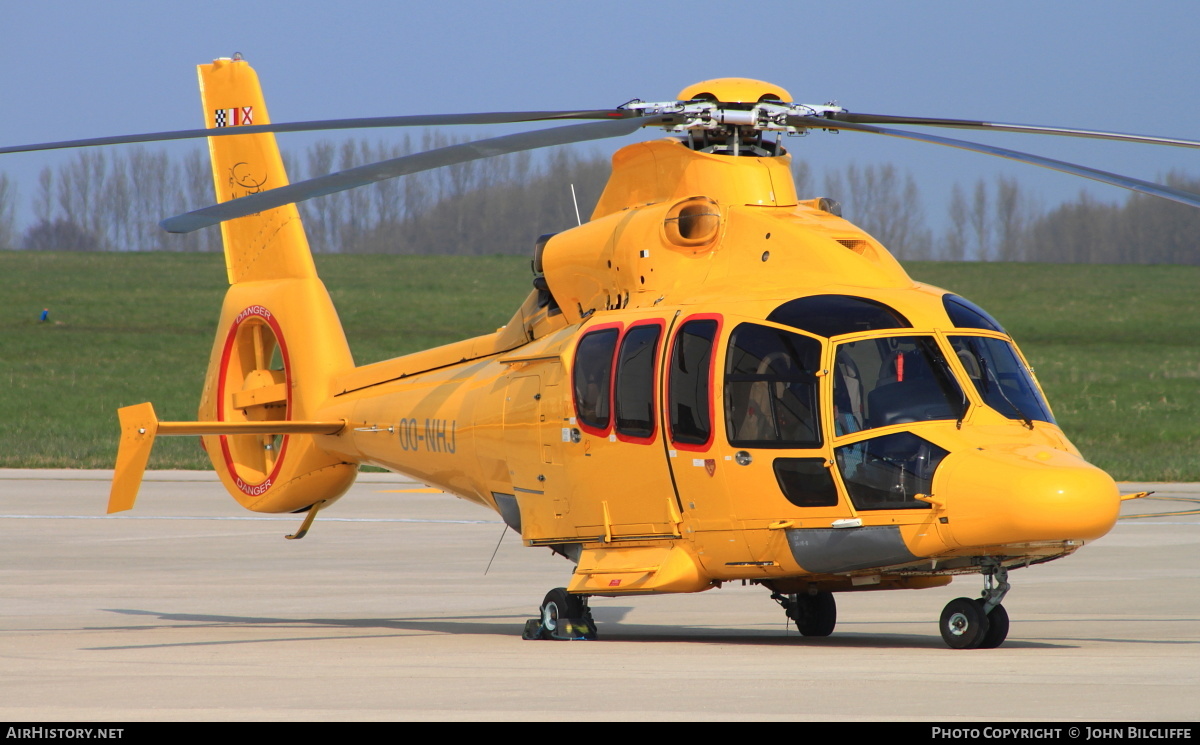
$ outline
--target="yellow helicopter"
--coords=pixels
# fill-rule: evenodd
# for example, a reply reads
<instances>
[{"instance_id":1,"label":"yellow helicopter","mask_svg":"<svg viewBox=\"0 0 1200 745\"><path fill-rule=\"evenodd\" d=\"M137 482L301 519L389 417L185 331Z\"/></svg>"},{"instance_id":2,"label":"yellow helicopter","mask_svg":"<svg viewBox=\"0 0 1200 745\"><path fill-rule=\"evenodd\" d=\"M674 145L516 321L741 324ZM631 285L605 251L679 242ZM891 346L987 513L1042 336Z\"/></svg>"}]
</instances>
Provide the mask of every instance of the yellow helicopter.
<instances>
[{"instance_id":1,"label":"yellow helicopter","mask_svg":"<svg viewBox=\"0 0 1200 745\"><path fill-rule=\"evenodd\" d=\"M737 579L765 587L805 636L829 636L836 624L835 592L942 587L957 574L983 574L980 597L953 599L940 615L940 634L951 648L994 648L1004 642L1010 623L1003 604L1010 570L1064 557L1112 529L1123 497L1109 475L1086 462L1057 425L1030 366L999 322L963 297L913 281L881 244L840 216L836 202L797 196L782 138L826 129L902 137L999 155L1200 206L1198 195L1016 151L882 126L900 124L1069 135L1195 147L1193 141L1038 126L851 113L837 106L796 104L781 87L750 79L716 79L685 88L676 100L586 111L416 116L272 125L254 69L239 56L199 66L205 129L4 148L2 152L207 136L218 205L164 221L175 233L221 223L229 281L196 422L159 422L150 403L119 410L122 433L108 512L132 508L156 435L199 435L227 491L250 511L306 514L296 539L350 487L361 463L391 469L496 511L528 546L547 547L575 565L568 585L551 590L523 632L528 639L596 638L588 597L701 592ZM356 368L338 317L314 266L295 202L374 181L497 154L628 134L646 126L664 126L670 137L626 146L613 155L613 174L588 222L536 241L531 293L505 326L488 335ZM328 128L550 121L596 120L462 144L289 185L273 133Z\"/></svg>"}]
</instances>

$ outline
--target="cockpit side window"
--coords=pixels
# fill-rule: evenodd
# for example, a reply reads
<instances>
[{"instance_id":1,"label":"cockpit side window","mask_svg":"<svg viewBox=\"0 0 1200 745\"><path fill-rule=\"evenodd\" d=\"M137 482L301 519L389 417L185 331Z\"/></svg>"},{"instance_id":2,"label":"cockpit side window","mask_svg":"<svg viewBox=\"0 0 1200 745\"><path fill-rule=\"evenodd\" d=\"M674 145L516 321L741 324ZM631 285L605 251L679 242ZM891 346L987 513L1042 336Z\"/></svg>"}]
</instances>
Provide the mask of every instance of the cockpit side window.
<instances>
[{"instance_id":1,"label":"cockpit side window","mask_svg":"<svg viewBox=\"0 0 1200 745\"><path fill-rule=\"evenodd\" d=\"M822 443L819 419L817 371L820 365L821 343L813 338L769 327L746 323L738 326L731 335L726 358L724 391L727 437L733 446L779 448L816 448Z\"/></svg>"},{"instance_id":2,"label":"cockpit side window","mask_svg":"<svg viewBox=\"0 0 1200 745\"><path fill-rule=\"evenodd\" d=\"M931 495L934 473L949 451L908 432L899 432L860 441L835 449L835 460L856 510L930 509L930 503L917 499L916 494Z\"/></svg>"},{"instance_id":3,"label":"cockpit side window","mask_svg":"<svg viewBox=\"0 0 1200 745\"><path fill-rule=\"evenodd\" d=\"M969 402L955 380L937 343L932 337L910 336L859 340L839 345L835 359L834 394L835 432L840 436L861 430L911 422L962 418Z\"/></svg>"}]
</instances>

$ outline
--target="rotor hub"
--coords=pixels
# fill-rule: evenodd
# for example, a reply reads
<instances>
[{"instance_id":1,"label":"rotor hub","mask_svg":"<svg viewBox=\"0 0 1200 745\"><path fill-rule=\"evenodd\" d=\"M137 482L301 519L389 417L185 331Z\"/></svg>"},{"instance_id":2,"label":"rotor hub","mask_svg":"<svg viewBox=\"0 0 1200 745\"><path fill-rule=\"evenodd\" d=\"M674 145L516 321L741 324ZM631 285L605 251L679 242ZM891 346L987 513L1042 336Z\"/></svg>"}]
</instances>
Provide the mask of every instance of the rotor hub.
<instances>
[{"instance_id":1,"label":"rotor hub","mask_svg":"<svg viewBox=\"0 0 1200 745\"><path fill-rule=\"evenodd\" d=\"M683 101L704 100L725 103L732 103L789 102L794 99L787 90L768 82L746 78L720 78L700 82L687 87L678 94L678 100Z\"/></svg>"},{"instance_id":2,"label":"rotor hub","mask_svg":"<svg viewBox=\"0 0 1200 745\"><path fill-rule=\"evenodd\" d=\"M796 117L825 117L845 110L833 104L817 105L794 103L788 90L768 82L746 78L719 78L694 84L682 90L676 101L646 102L635 100L623 105L622 109L636 111L644 116L666 115L671 118L662 126L669 132L686 135L685 143L693 149L703 152L737 155L776 156L783 154L778 143L764 143L763 133L803 134L811 124L807 121L800 123Z\"/></svg>"}]
</instances>

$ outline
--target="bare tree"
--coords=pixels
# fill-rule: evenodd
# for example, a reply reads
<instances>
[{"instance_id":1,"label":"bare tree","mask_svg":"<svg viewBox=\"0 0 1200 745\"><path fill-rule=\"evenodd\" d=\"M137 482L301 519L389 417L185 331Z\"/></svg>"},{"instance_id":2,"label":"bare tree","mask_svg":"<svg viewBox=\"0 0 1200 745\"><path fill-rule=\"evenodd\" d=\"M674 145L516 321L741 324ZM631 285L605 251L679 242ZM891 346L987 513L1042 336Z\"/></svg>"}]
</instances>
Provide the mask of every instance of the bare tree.
<instances>
[{"instance_id":1,"label":"bare tree","mask_svg":"<svg viewBox=\"0 0 1200 745\"><path fill-rule=\"evenodd\" d=\"M53 186L53 170L47 165L40 170L38 180L38 191L34 203L34 215L37 222L42 223L47 223L51 221L54 215Z\"/></svg>"},{"instance_id":2,"label":"bare tree","mask_svg":"<svg viewBox=\"0 0 1200 745\"><path fill-rule=\"evenodd\" d=\"M100 198L103 193L103 182L107 169L107 161L102 152L82 153L60 168L57 180L49 168L43 169L39 176L39 192L35 202L36 223L22 236L22 247L38 250L104 250L110 247L104 231L104 220Z\"/></svg>"},{"instance_id":3,"label":"bare tree","mask_svg":"<svg viewBox=\"0 0 1200 745\"><path fill-rule=\"evenodd\" d=\"M975 259L983 261L991 260L992 238L993 227L989 207L989 201L986 183L982 178L975 183L969 216L969 220L975 239Z\"/></svg>"},{"instance_id":4,"label":"bare tree","mask_svg":"<svg viewBox=\"0 0 1200 745\"><path fill-rule=\"evenodd\" d=\"M16 185L6 174L0 172L0 250L12 250L18 248L15 214L18 192Z\"/></svg>"},{"instance_id":5,"label":"bare tree","mask_svg":"<svg viewBox=\"0 0 1200 745\"><path fill-rule=\"evenodd\" d=\"M215 192L212 169L206 150L198 148L190 151L185 157L180 179L180 212L198 209L210 205L215 199ZM182 251L221 251L221 231L219 226L213 226L178 237Z\"/></svg>"},{"instance_id":6,"label":"bare tree","mask_svg":"<svg viewBox=\"0 0 1200 745\"><path fill-rule=\"evenodd\" d=\"M965 259L970 232L970 211L961 185L956 183L953 188L950 204L948 208L950 223L942 240L940 252L940 258L953 261L961 261Z\"/></svg>"},{"instance_id":7,"label":"bare tree","mask_svg":"<svg viewBox=\"0 0 1200 745\"><path fill-rule=\"evenodd\" d=\"M918 188L911 174L901 175L892 164L860 168L857 164L851 164L841 173L826 174L826 188L832 197L842 203L845 215L879 240L899 257L913 259L930 257L932 236L926 227Z\"/></svg>"},{"instance_id":8,"label":"bare tree","mask_svg":"<svg viewBox=\"0 0 1200 745\"><path fill-rule=\"evenodd\" d=\"M794 157L791 168L797 196L801 199L815 198L817 195L813 193L815 190L814 176L811 167L808 162Z\"/></svg>"},{"instance_id":9,"label":"bare tree","mask_svg":"<svg viewBox=\"0 0 1200 745\"><path fill-rule=\"evenodd\" d=\"M1121 225L1118 233L1110 238L1114 244L1108 253L1112 261L1124 263L1157 263L1200 264L1200 210L1144 195L1138 194L1130 197L1115 216ZM1164 180L1168 185L1194 193L1200 190L1200 179L1190 178L1180 172L1171 172Z\"/></svg>"},{"instance_id":10,"label":"bare tree","mask_svg":"<svg viewBox=\"0 0 1200 745\"><path fill-rule=\"evenodd\" d=\"M102 216L102 223L112 245L119 250L137 250L140 243L141 226L134 212L133 182L137 177L128 158L117 156L113 160L105 181L102 185L97 207Z\"/></svg>"},{"instance_id":11,"label":"bare tree","mask_svg":"<svg viewBox=\"0 0 1200 745\"><path fill-rule=\"evenodd\" d=\"M1038 214L1038 206L1034 199L1021 190L1019 182L1012 177L998 176L991 188L984 179L977 180L972 189L970 200L961 184L955 184L948 207L949 225L941 240L940 256L950 260L962 259L1019 261L1030 257L1029 231Z\"/></svg>"},{"instance_id":12,"label":"bare tree","mask_svg":"<svg viewBox=\"0 0 1200 745\"><path fill-rule=\"evenodd\" d=\"M336 194L304 202L300 206L308 238L315 252L335 252L340 248L336 241L335 225L337 220L336 213ZM309 147L306 156L307 169L305 177L312 178L333 173L336 148L332 141L322 140ZM300 180L301 174L289 172L289 178L294 182Z\"/></svg>"},{"instance_id":13,"label":"bare tree","mask_svg":"<svg viewBox=\"0 0 1200 745\"><path fill-rule=\"evenodd\" d=\"M996 242L999 258L1005 261L1021 261L1030 259L1028 235L1029 229L1038 216L1037 202L1021 190L1017 179L1005 176L998 176L996 181L995 216Z\"/></svg>"}]
</instances>

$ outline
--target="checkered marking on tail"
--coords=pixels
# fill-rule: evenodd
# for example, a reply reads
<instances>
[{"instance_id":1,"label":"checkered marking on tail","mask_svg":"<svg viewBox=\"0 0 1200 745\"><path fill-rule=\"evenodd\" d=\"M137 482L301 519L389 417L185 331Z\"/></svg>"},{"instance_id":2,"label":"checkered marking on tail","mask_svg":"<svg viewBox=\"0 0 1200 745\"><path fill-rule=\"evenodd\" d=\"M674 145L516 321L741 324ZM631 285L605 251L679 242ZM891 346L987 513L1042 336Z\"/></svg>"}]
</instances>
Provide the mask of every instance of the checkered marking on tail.
<instances>
[{"instance_id":1,"label":"checkered marking on tail","mask_svg":"<svg viewBox=\"0 0 1200 745\"><path fill-rule=\"evenodd\" d=\"M214 126L219 128L221 127L247 125L253 124L253 106L220 109L214 110Z\"/></svg>"}]
</instances>

